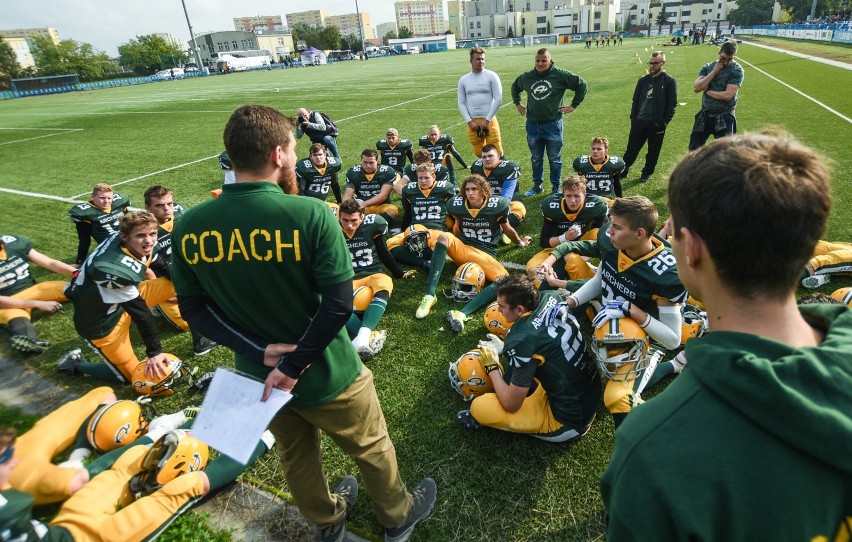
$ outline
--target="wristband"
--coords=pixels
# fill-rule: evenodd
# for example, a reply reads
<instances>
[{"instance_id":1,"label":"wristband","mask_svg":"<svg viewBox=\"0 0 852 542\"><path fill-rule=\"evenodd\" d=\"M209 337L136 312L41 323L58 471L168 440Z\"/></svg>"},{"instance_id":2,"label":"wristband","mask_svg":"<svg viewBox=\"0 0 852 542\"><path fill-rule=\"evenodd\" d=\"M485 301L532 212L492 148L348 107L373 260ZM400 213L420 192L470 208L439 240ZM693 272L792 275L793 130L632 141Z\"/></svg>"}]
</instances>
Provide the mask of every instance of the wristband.
<instances>
[{"instance_id":1,"label":"wristband","mask_svg":"<svg viewBox=\"0 0 852 542\"><path fill-rule=\"evenodd\" d=\"M579 302L577 297L576 296L572 294L573 295L568 296L568 300L573 300L574 305L575 306L571 308L575 308L579 306Z\"/></svg>"},{"instance_id":2,"label":"wristband","mask_svg":"<svg viewBox=\"0 0 852 542\"><path fill-rule=\"evenodd\" d=\"M640 325L640 327L644 329L645 328L649 325L651 320L651 316L650 314L646 314L646 317L644 321Z\"/></svg>"},{"instance_id":3,"label":"wristband","mask_svg":"<svg viewBox=\"0 0 852 542\"><path fill-rule=\"evenodd\" d=\"M564 243L568 241L567 236L567 232L565 232L558 237L558 239L560 243Z\"/></svg>"}]
</instances>

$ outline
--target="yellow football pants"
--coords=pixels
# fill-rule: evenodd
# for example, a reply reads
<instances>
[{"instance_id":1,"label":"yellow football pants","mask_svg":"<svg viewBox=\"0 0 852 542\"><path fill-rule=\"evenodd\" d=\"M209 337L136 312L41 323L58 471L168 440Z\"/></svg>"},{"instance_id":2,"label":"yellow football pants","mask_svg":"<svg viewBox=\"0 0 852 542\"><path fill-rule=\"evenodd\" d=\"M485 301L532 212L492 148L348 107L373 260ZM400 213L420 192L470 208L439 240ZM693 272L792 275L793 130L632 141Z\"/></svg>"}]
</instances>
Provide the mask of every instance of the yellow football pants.
<instances>
[{"instance_id":1,"label":"yellow football pants","mask_svg":"<svg viewBox=\"0 0 852 542\"><path fill-rule=\"evenodd\" d=\"M68 298L64 295L64 290L68 283L63 281L48 281L38 283L9 297L18 299L29 300L48 301L67 302ZM0 325L6 325L11 319L22 317L30 321L32 309L0 309Z\"/></svg>"},{"instance_id":2,"label":"yellow football pants","mask_svg":"<svg viewBox=\"0 0 852 542\"><path fill-rule=\"evenodd\" d=\"M474 150L474 154L478 158L482 156L482 149L485 144L490 144L496 147L500 157L504 155L501 139L501 134L498 120L496 114L490 121L488 129L488 135L483 139L478 138L476 131L467 126L467 134L470 142ZM477 123L485 120L483 117L470 119Z\"/></svg>"},{"instance_id":3,"label":"yellow football pants","mask_svg":"<svg viewBox=\"0 0 852 542\"><path fill-rule=\"evenodd\" d=\"M387 246L389 250L405 245L405 231L392 237L387 240ZM432 229L427 229L429 235L427 239L427 245L430 249L434 249L435 244L439 235L443 233L449 235L453 235L444 231Z\"/></svg>"},{"instance_id":4,"label":"yellow football pants","mask_svg":"<svg viewBox=\"0 0 852 542\"><path fill-rule=\"evenodd\" d=\"M113 393L112 388L104 386L92 390L85 395L58 408L37 422L29 431L17 438L15 445L14 457L20 461L11 474L9 484L14 488L32 495L36 505L63 501L70 496L70 483L77 470L73 468L63 468L51 463L54 457L72 445L82 424L107 397Z\"/></svg>"},{"instance_id":5,"label":"yellow football pants","mask_svg":"<svg viewBox=\"0 0 852 542\"><path fill-rule=\"evenodd\" d=\"M852 243L834 242L819 240L814 251L814 256L808 263L813 266L815 270L815 274L852 274Z\"/></svg>"},{"instance_id":6,"label":"yellow football pants","mask_svg":"<svg viewBox=\"0 0 852 542\"><path fill-rule=\"evenodd\" d=\"M448 240L447 249L447 254L457 266L469 262L479 264L485 272L485 277L488 282L493 282L495 278L509 274L502 264L489 254L476 248L466 245L454 235L446 234Z\"/></svg>"},{"instance_id":7,"label":"yellow football pants","mask_svg":"<svg viewBox=\"0 0 852 542\"><path fill-rule=\"evenodd\" d=\"M353 291L362 286L368 286L374 293L381 291L387 291L389 296L393 290L393 282L390 276L383 273L376 273L359 279L353 279Z\"/></svg>"}]
</instances>

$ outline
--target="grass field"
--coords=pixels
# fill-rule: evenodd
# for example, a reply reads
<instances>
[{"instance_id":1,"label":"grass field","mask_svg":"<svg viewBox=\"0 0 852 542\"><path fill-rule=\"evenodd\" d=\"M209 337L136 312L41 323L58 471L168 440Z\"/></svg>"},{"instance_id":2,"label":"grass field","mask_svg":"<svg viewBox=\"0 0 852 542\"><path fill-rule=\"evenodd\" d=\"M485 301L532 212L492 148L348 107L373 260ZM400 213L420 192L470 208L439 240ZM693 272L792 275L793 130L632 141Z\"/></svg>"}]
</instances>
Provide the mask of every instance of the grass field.
<instances>
[{"instance_id":1,"label":"grass field","mask_svg":"<svg viewBox=\"0 0 852 542\"><path fill-rule=\"evenodd\" d=\"M456 104L456 79L470 69L466 50L334 64L317 68L256 72L0 102L0 188L36 194L41 197L0 192L0 231L30 236L38 250L69 262L76 252L76 235L67 215L72 200L83 200L95 182L111 183L140 207L143 190L154 183L172 187L177 202L190 206L206 200L222 179L215 157L222 149L222 129L233 109L245 103L261 103L293 115L300 105L328 113L341 127L340 148L345 167L355 164L362 149L373 146L392 125L404 137L416 140L434 123L456 138L458 150L468 159L472 154ZM458 336L442 331L444 313L456 304L442 298L429 318L418 321L412 317L426 284L424 276L398 283L380 328L391 330L384 351L370 363L397 453L403 479L411 486L424 476L436 478L439 490L435 515L416 530L415 540L603 540L604 512L597 484L612 452L613 422L603 408L588 435L572 447L546 444L527 437L486 430L469 433L454 423L454 414L465 405L447 383L447 364L472 347L484 333L479 318ZM852 241L852 123L852 92L852 72L743 44L739 57L747 73L736 114L740 132L778 125L823 153L833 164L834 211L825 238ZM644 74L649 51L658 47L649 39L630 39L621 47L584 49L580 43L552 48L556 64L580 74L590 85L586 100L566 121L565 173L574 157L587 153L592 136L608 136L611 154L622 155L626 145L630 100L637 78ZM639 162L624 187L627 195L640 193L652 198L666 216L666 175L686 152L693 117L701 101L690 89L701 65L716 58L716 49L705 46L667 48L667 71L680 81L679 108L669 129L656 175L647 185L638 184ZM521 191L530 187L529 157L523 121L511 104L509 86L520 72L532 69L534 49L489 49L486 66L501 75L506 106L499 113L506 155L522 165ZM83 344L73 330L70 305L61 313L37 321L44 337L55 345L46 354L22 361L50 378L61 379L53 364L62 350ZM162 327L165 348L204 370L232 363L232 355L220 347L204 358L193 359L190 337ZM273 453L265 455L247 479L287 493ZM324 463L331 484L355 470L354 464L328 441ZM363 536L376 537L382 532L364 495L351 524ZM537 238L541 222L537 197L528 199L528 218L519 231ZM501 248L499 258L523 264L538 248ZM158 402L162 413L199 399L186 393ZM95 384L85 379L67 379L63 383L82 392ZM849 279L837 279L824 290L850 285ZM305 157L308 140L299 142L298 154ZM448 265L442 285L448 287L451 270ZM747 217L731 228L748 228ZM36 278L48 278L47 272L35 271Z\"/></svg>"}]
</instances>

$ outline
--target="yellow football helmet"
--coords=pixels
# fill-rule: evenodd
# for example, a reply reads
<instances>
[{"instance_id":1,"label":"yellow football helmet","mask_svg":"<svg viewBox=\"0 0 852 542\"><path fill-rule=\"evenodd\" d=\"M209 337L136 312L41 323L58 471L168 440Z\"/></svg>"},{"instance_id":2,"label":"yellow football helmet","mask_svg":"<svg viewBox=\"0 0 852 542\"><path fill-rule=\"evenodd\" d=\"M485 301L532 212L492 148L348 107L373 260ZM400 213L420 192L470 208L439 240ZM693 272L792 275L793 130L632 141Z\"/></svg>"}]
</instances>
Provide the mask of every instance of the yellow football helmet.
<instances>
[{"instance_id":1,"label":"yellow football helmet","mask_svg":"<svg viewBox=\"0 0 852 542\"><path fill-rule=\"evenodd\" d=\"M481 290L485 282L485 274L482 268L477 263L468 262L458 268L452 281L451 296L454 300L461 302L467 302L473 299Z\"/></svg>"},{"instance_id":2,"label":"yellow football helmet","mask_svg":"<svg viewBox=\"0 0 852 542\"><path fill-rule=\"evenodd\" d=\"M353 307L355 312L365 312L373 298L374 292L369 286L360 286L353 291Z\"/></svg>"},{"instance_id":3,"label":"yellow football helmet","mask_svg":"<svg viewBox=\"0 0 852 542\"><path fill-rule=\"evenodd\" d=\"M462 396L465 401L471 401L476 397L486 393L494 391L494 387L481 362L482 353L478 348L464 354L454 362L450 363L448 373L451 386Z\"/></svg>"},{"instance_id":4,"label":"yellow football helmet","mask_svg":"<svg viewBox=\"0 0 852 542\"><path fill-rule=\"evenodd\" d=\"M127 400L120 400L115 402L101 406L90 419L86 429L86 435L89 443L97 452L104 453L133 442L147 432L148 425L153 416L153 409L148 405L141 405L135 401Z\"/></svg>"},{"instance_id":5,"label":"yellow football helmet","mask_svg":"<svg viewBox=\"0 0 852 542\"><path fill-rule=\"evenodd\" d=\"M505 318L499 310L497 302L495 301L488 305L484 314L484 322L487 332L496 335L504 340L512 324L508 323Z\"/></svg>"},{"instance_id":6,"label":"yellow football helmet","mask_svg":"<svg viewBox=\"0 0 852 542\"><path fill-rule=\"evenodd\" d=\"M430 235L429 229L420 224L414 224L404 229L404 242L409 251L422 257L424 251L428 246Z\"/></svg>"},{"instance_id":7,"label":"yellow football helmet","mask_svg":"<svg viewBox=\"0 0 852 542\"><path fill-rule=\"evenodd\" d=\"M182 474L203 470L206 466L209 458L209 448L205 443L191 436L189 431L183 430L174 430L165 434L153 444L141 461L139 472L132 477L129 482L129 490L137 499L143 496L148 495Z\"/></svg>"},{"instance_id":8,"label":"yellow football helmet","mask_svg":"<svg viewBox=\"0 0 852 542\"><path fill-rule=\"evenodd\" d=\"M835 291L831 295L831 297L837 300L842 304L852 307L852 287L847 287L845 288L841 288Z\"/></svg>"},{"instance_id":9,"label":"yellow football helmet","mask_svg":"<svg viewBox=\"0 0 852 542\"><path fill-rule=\"evenodd\" d=\"M166 371L166 375L157 381L145 375L146 362L140 362L134 369L132 373L132 387L137 393L155 398L169 396L174 393L174 388L179 384L190 379L191 375L191 371L185 366L181 360L174 355L169 353L165 353L170 362L165 366Z\"/></svg>"},{"instance_id":10,"label":"yellow football helmet","mask_svg":"<svg viewBox=\"0 0 852 542\"><path fill-rule=\"evenodd\" d=\"M335 219L339 219L339 204L329 201L324 202L327 204L335 218Z\"/></svg>"},{"instance_id":11,"label":"yellow football helmet","mask_svg":"<svg viewBox=\"0 0 852 542\"><path fill-rule=\"evenodd\" d=\"M630 317L610 319L604 326L594 329L593 350L599 369L605 377L615 381L628 381L637 379L655 358L651 355L650 340L645 331Z\"/></svg>"},{"instance_id":12,"label":"yellow football helmet","mask_svg":"<svg viewBox=\"0 0 852 542\"><path fill-rule=\"evenodd\" d=\"M707 313L696 306L685 304L682 309L682 326L681 345L685 345L689 339L701 336L708 331L709 327L707 317Z\"/></svg>"}]
</instances>

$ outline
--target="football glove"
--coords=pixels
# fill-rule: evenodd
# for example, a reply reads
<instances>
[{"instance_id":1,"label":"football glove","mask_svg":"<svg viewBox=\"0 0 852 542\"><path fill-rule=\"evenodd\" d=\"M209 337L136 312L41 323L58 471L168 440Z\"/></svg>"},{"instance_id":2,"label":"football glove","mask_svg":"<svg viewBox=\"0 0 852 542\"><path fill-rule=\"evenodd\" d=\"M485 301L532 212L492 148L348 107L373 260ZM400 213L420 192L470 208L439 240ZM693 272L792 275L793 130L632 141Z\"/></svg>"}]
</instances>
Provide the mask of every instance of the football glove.
<instances>
[{"instance_id":1,"label":"football glove","mask_svg":"<svg viewBox=\"0 0 852 542\"><path fill-rule=\"evenodd\" d=\"M553 327L556 323L558 321L565 323L572 318L571 312L566 302L561 302L549 308L545 314L545 322L548 327Z\"/></svg>"},{"instance_id":2,"label":"football glove","mask_svg":"<svg viewBox=\"0 0 852 542\"><path fill-rule=\"evenodd\" d=\"M404 272L402 278L404 279L408 279L415 278L417 274L417 270L413 269Z\"/></svg>"},{"instance_id":3,"label":"football glove","mask_svg":"<svg viewBox=\"0 0 852 542\"><path fill-rule=\"evenodd\" d=\"M487 336L487 340L482 340L478 342L478 347L481 349L490 349L494 351L498 356L503 353L504 341L495 335L490 332Z\"/></svg>"},{"instance_id":4,"label":"football glove","mask_svg":"<svg viewBox=\"0 0 852 542\"><path fill-rule=\"evenodd\" d=\"M487 347L485 348L480 347L481 354L480 361L487 374L494 370L502 370L496 352L492 349Z\"/></svg>"},{"instance_id":5,"label":"football glove","mask_svg":"<svg viewBox=\"0 0 852 542\"><path fill-rule=\"evenodd\" d=\"M600 328L612 319L622 318L629 315L631 303L627 301L612 301L604 305L592 321L592 325L596 328Z\"/></svg>"}]
</instances>

